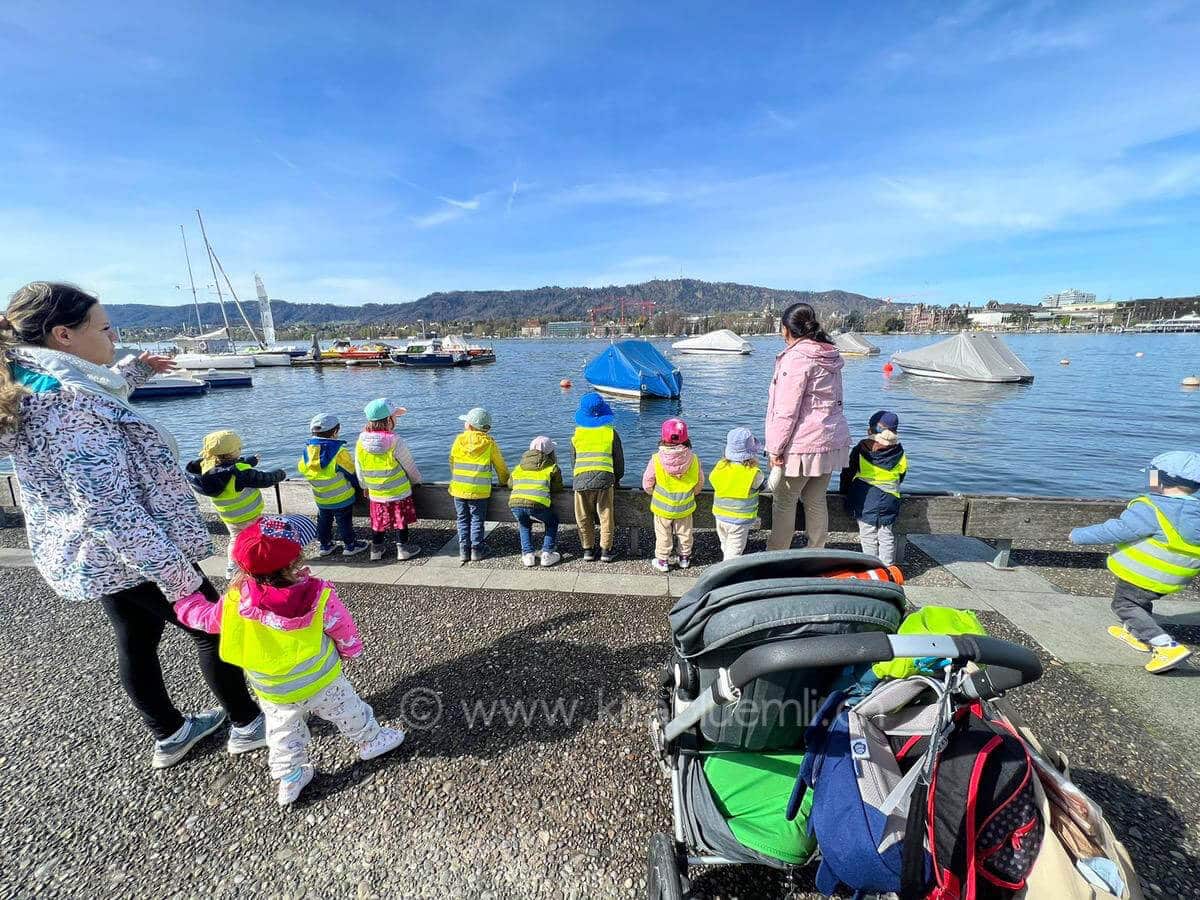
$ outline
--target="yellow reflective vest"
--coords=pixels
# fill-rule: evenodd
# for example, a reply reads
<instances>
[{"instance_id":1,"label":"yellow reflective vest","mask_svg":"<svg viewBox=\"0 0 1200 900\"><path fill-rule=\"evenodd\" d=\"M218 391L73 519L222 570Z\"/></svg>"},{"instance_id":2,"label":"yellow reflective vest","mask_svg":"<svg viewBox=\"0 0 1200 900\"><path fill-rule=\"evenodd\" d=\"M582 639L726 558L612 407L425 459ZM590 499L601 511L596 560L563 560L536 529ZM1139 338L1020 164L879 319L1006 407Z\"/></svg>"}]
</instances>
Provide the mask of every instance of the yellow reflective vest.
<instances>
[{"instance_id":1,"label":"yellow reflective vest","mask_svg":"<svg viewBox=\"0 0 1200 900\"><path fill-rule=\"evenodd\" d=\"M342 450L325 466L320 465L320 447L310 446L305 448L305 455L300 458L297 465L297 470L311 485L316 505L321 508L342 508L355 499L355 488L338 463L337 456L341 454Z\"/></svg>"},{"instance_id":2,"label":"yellow reflective vest","mask_svg":"<svg viewBox=\"0 0 1200 900\"><path fill-rule=\"evenodd\" d=\"M356 463L369 499L376 502L389 502L406 498L412 494L411 483L404 469L395 458L392 448L377 452L367 451L360 441L356 446Z\"/></svg>"},{"instance_id":3,"label":"yellow reflective vest","mask_svg":"<svg viewBox=\"0 0 1200 900\"><path fill-rule=\"evenodd\" d=\"M552 463L548 466L538 470L529 470L518 464L512 471L512 478L510 498L510 504L516 500L530 501L546 507L551 506L551 480L556 464Z\"/></svg>"},{"instance_id":4,"label":"yellow reflective vest","mask_svg":"<svg viewBox=\"0 0 1200 900\"><path fill-rule=\"evenodd\" d=\"M1146 497L1137 497L1128 506L1143 502L1152 508L1166 541L1153 536L1119 546L1107 559L1107 567L1117 577L1140 588L1160 594L1174 593L1186 587L1200 572L1200 545L1192 544L1184 540L1159 507Z\"/></svg>"},{"instance_id":5,"label":"yellow reflective vest","mask_svg":"<svg viewBox=\"0 0 1200 900\"><path fill-rule=\"evenodd\" d=\"M243 669L251 687L262 700L277 704L295 703L313 696L336 679L341 672L341 661L334 642L324 631L324 614L332 589L328 586L322 591L310 624L304 628L286 631L269 627L256 620L245 618L239 613L240 591L232 586L225 594L222 607L219 653L221 659Z\"/></svg>"},{"instance_id":6,"label":"yellow reflective vest","mask_svg":"<svg viewBox=\"0 0 1200 900\"><path fill-rule=\"evenodd\" d=\"M758 492L752 489L753 483L760 471L758 465L749 466L722 459L714 467L709 476L709 481L714 491L712 510L715 519L736 525L746 524L756 518L758 513Z\"/></svg>"},{"instance_id":7,"label":"yellow reflective vest","mask_svg":"<svg viewBox=\"0 0 1200 900\"><path fill-rule=\"evenodd\" d=\"M591 427L576 426L571 440L575 452L574 457L573 477L577 479L580 474L590 472L601 472L614 473L613 447L614 443L614 428L610 425Z\"/></svg>"},{"instance_id":8,"label":"yellow reflective vest","mask_svg":"<svg viewBox=\"0 0 1200 900\"><path fill-rule=\"evenodd\" d=\"M901 476L907 472L907 456L902 453L897 463L890 469L878 466L861 456L858 460L858 470L853 479L863 481L895 497L900 498L900 484Z\"/></svg>"},{"instance_id":9,"label":"yellow reflective vest","mask_svg":"<svg viewBox=\"0 0 1200 900\"><path fill-rule=\"evenodd\" d=\"M699 482L699 460L694 455L686 472L681 476L671 475L663 466L657 452L654 457L655 475L655 486L651 499L650 507L654 515L667 519L681 519L692 515L696 511L695 490Z\"/></svg>"},{"instance_id":10,"label":"yellow reflective vest","mask_svg":"<svg viewBox=\"0 0 1200 900\"><path fill-rule=\"evenodd\" d=\"M451 496L462 499L481 499L489 497L491 493L493 473L492 457L493 445L490 441L484 442L481 448L473 452L466 451L457 440L451 451L451 479L449 490Z\"/></svg>"},{"instance_id":11,"label":"yellow reflective vest","mask_svg":"<svg viewBox=\"0 0 1200 900\"><path fill-rule=\"evenodd\" d=\"M236 525L250 522L260 517L265 509L261 492L257 487L247 487L240 490L236 489L236 475L232 475L221 493L211 498L220 519L227 524ZM240 471L250 470L254 467L238 461L235 468Z\"/></svg>"}]
</instances>

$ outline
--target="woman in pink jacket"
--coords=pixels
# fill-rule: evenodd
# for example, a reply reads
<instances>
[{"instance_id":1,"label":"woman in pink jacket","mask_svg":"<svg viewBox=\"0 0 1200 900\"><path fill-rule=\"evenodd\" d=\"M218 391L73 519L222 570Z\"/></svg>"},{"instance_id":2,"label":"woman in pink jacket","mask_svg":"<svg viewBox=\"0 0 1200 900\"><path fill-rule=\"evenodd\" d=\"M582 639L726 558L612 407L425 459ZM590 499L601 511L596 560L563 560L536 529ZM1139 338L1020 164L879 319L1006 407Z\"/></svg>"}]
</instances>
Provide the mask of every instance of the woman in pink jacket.
<instances>
[{"instance_id":1,"label":"woman in pink jacket","mask_svg":"<svg viewBox=\"0 0 1200 900\"><path fill-rule=\"evenodd\" d=\"M842 358L818 322L812 306L798 302L786 308L781 320L781 334L787 346L777 356L769 394L765 428L765 446L773 467L780 467L784 473L774 488L772 527L768 550L789 549L794 534L797 501L803 501L809 547L824 547L828 528L826 493L832 472L847 466L852 442L843 407Z\"/></svg>"}]
</instances>

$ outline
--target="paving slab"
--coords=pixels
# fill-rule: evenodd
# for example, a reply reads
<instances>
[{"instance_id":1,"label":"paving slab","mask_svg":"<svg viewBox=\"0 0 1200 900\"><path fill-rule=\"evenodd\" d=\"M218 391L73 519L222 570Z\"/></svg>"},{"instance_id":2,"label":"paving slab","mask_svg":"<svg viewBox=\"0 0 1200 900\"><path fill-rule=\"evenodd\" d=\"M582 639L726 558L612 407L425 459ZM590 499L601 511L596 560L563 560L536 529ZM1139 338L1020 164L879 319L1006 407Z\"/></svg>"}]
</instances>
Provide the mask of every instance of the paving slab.
<instances>
[{"instance_id":1,"label":"paving slab","mask_svg":"<svg viewBox=\"0 0 1200 900\"><path fill-rule=\"evenodd\" d=\"M694 586L700 579L695 576L681 576L672 574L668 576L668 594L672 597L680 597Z\"/></svg>"},{"instance_id":2,"label":"paving slab","mask_svg":"<svg viewBox=\"0 0 1200 900\"><path fill-rule=\"evenodd\" d=\"M1033 572L1020 568L999 570L989 565L996 551L983 541L973 538L954 535L910 535L909 540L951 574L972 589L998 591L1009 590L1027 593L1055 593L1059 590L1048 580Z\"/></svg>"},{"instance_id":3,"label":"paving slab","mask_svg":"<svg viewBox=\"0 0 1200 900\"><path fill-rule=\"evenodd\" d=\"M466 567L428 566L412 567L402 574L395 583L401 585L418 585L453 588L482 588L487 579L489 573L482 570L473 571Z\"/></svg>"},{"instance_id":4,"label":"paving slab","mask_svg":"<svg viewBox=\"0 0 1200 900\"><path fill-rule=\"evenodd\" d=\"M15 548L0 548L0 566L5 567L31 567L34 565L31 552L27 549Z\"/></svg>"},{"instance_id":5,"label":"paving slab","mask_svg":"<svg viewBox=\"0 0 1200 900\"><path fill-rule=\"evenodd\" d=\"M448 540L438 551L430 556L427 565L434 566L445 566L456 567L460 565L459 544L457 534ZM485 540L495 529L499 523L495 522L485 522L484 529L484 536Z\"/></svg>"},{"instance_id":6,"label":"paving slab","mask_svg":"<svg viewBox=\"0 0 1200 900\"><path fill-rule=\"evenodd\" d=\"M574 593L614 594L621 596L668 596L668 578L660 576L628 575L600 575L580 574L575 582Z\"/></svg>"},{"instance_id":7,"label":"paving slab","mask_svg":"<svg viewBox=\"0 0 1200 900\"><path fill-rule=\"evenodd\" d=\"M574 591L578 575L566 572L544 571L539 568L532 568L521 570L479 570L486 573L485 589L493 590L548 591L569 593Z\"/></svg>"},{"instance_id":8,"label":"paving slab","mask_svg":"<svg viewBox=\"0 0 1200 900\"><path fill-rule=\"evenodd\" d=\"M988 610L992 607L975 592L965 587L931 586L923 585L905 585L905 594L910 603L918 607L933 605L969 610Z\"/></svg>"}]
</instances>

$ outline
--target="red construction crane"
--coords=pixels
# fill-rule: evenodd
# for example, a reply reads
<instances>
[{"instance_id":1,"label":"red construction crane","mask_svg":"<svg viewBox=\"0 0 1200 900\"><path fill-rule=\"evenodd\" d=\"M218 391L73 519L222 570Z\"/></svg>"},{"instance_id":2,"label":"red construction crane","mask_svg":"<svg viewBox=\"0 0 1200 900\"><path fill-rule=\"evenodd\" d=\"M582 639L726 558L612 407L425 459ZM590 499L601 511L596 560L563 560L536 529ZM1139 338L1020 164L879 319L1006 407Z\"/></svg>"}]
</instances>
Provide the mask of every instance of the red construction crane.
<instances>
[{"instance_id":1,"label":"red construction crane","mask_svg":"<svg viewBox=\"0 0 1200 900\"><path fill-rule=\"evenodd\" d=\"M621 297L614 300L613 304L593 307L589 311L592 327L598 325L597 314L619 312L619 323L623 331L630 320L629 312L634 311L638 312L641 319L647 319L654 313L656 306L656 301L642 300Z\"/></svg>"}]
</instances>

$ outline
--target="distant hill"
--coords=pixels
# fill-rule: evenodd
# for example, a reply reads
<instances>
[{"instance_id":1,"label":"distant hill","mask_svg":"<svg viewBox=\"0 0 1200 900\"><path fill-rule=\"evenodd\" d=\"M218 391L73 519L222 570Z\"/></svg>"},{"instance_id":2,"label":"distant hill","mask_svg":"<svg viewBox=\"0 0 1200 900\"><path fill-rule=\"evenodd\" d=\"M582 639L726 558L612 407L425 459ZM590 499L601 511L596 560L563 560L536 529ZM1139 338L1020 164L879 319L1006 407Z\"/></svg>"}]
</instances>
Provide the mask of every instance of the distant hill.
<instances>
[{"instance_id":1,"label":"distant hill","mask_svg":"<svg viewBox=\"0 0 1200 900\"><path fill-rule=\"evenodd\" d=\"M588 318L590 308L610 305L621 298L655 301L657 313L673 312L685 315L728 312L780 311L794 301L810 302L824 314L872 310L881 301L841 290L819 292L782 290L732 283L681 279L659 280L630 285L595 288L549 286L530 290L438 292L408 303L368 303L356 306L271 300L277 329L306 326L410 324L422 319L427 322L462 322L524 319L567 320ZM106 307L116 326L131 330L195 327L195 313L192 305L160 306L140 304L116 304ZM201 314L206 328L217 328L221 321L217 303L201 303ZM245 306L251 321L258 325L257 305L250 303ZM235 309L227 303L231 324L241 323Z\"/></svg>"}]
</instances>

